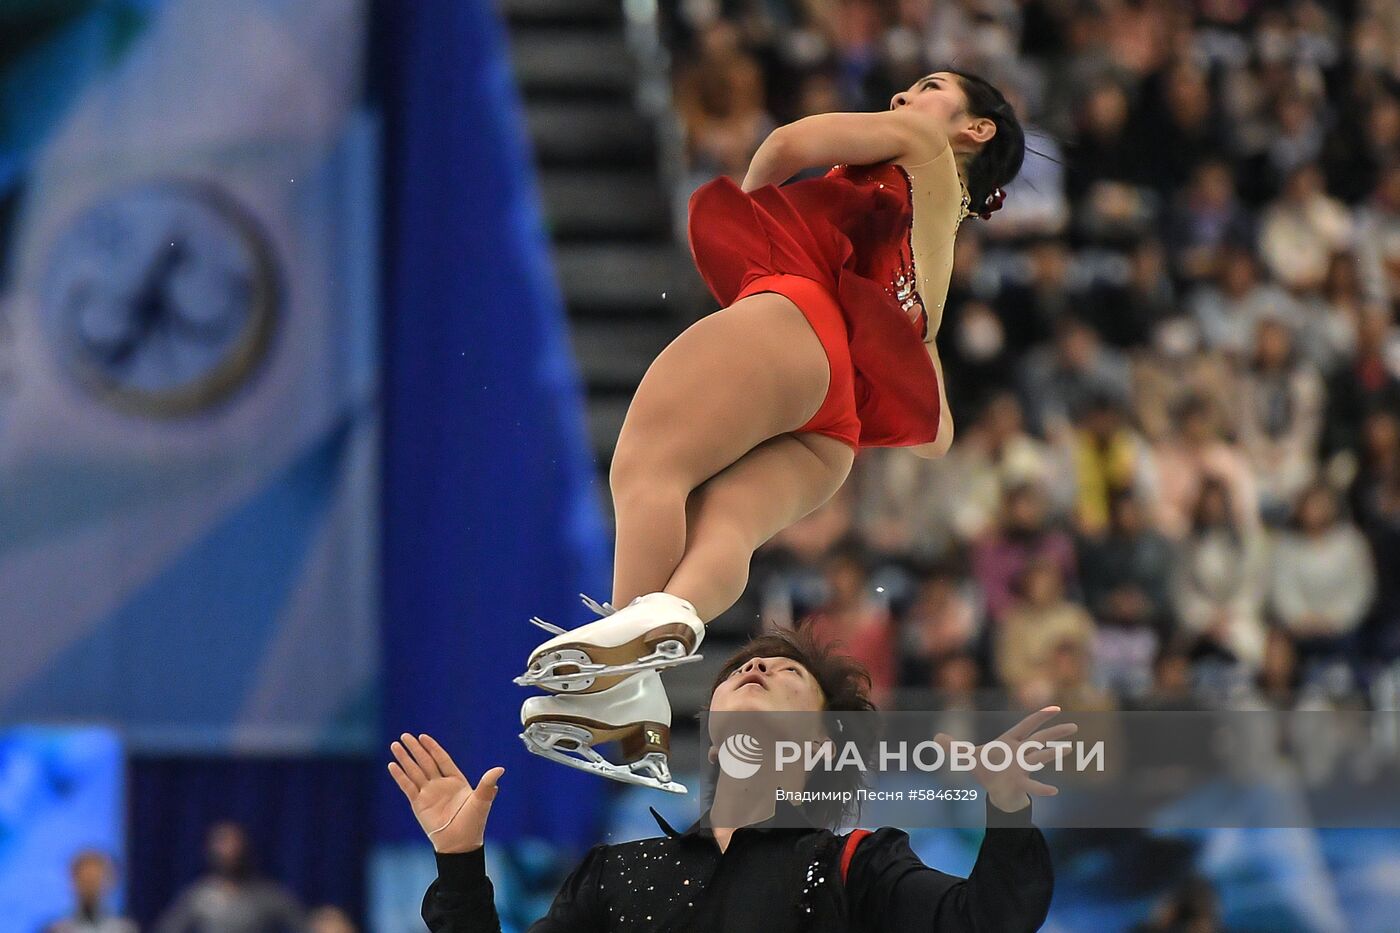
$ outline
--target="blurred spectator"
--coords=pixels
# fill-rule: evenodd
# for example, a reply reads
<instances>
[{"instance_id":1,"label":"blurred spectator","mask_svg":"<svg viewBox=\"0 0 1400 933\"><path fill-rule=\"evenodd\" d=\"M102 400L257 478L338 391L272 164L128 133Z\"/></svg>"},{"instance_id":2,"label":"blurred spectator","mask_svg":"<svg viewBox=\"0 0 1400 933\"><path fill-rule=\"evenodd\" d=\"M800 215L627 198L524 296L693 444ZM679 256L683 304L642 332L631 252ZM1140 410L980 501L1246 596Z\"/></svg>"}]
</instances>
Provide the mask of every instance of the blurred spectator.
<instances>
[{"instance_id":1,"label":"blurred spectator","mask_svg":"<svg viewBox=\"0 0 1400 933\"><path fill-rule=\"evenodd\" d=\"M1115 709L1117 704L1113 696L1095 685L1092 648L1075 637L1066 637L1052 645L1043 673L1027 682L1014 695L1021 708L1031 709L1054 703L1070 711L1103 712ZM1096 721L1090 723L1078 735L1080 739L1091 745L1102 737L1112 735L1116 738L1117 730L1112 723ZM1122 747L1109 741L1109 747Z\"/></svg>"},{"instance_id":2,"label":"blurred spectator","mask_svg":"<svg viewBox=\"0 0 1400 933\"><path fill-rule=\"evenodd\" d=\"M1263 603L1266 570L1263 548L1257 527L1239 522L1227 486L1213 479L1201 485L1190 534L1183 544L1174 582L1175 611L1194 656L1210 656L1255 669L1261 660L1264 642Z\"/></svg>"},{"instance_id":3,"label":"blurred spectator","mask_svg":"<svg viewBox=\"0 0 1400 933\"><path fill-rule=\"evenodd\" d=\"M1260 696L1271 707L1282 710L1292 709L1295 703L1298 684L1297 677L1297 656L1292 639L1282 631L1276 628L1268 631L1264 652L1256 682Z\"/></svg>"},{"instance_id":4,"label":"blurred spectator","mask_svg":"<svg viewBox=\"0 0 1400 933\"><path fill-rule=\"evenodd\" d=\"M1192 312L1200 326L1204 347L1244 358L1250 350L1260 320L1267 317L1283 320L1296 326L1302 325L1302 310L1294 298L1277 285L1261 282L1257 261L1247 248L1231 246L1223 252L1217 284L1198 290L1190 303Z\"/></svg>"},{"instance_id":5,"label":"blurred spectator","mask_svg":"<svg viewBox=\"0 0 1400 933\"><path fill-rule=\"evenodd\" d=\"M1154 144L1148 152L1147 165L1150 182L1164 200L1188 181L1199 164L1223 155L1228 147L1220 117L1215 111L1206 73L1194 64L1180 59L1149 82L1154 106L1145 114L1144 127L1150 127Z\"/></svg>"},{"instance_id":6,"label":"blurred spectator","mask_svg":"<svg viewBox=\"0 0 1400 933\"><path fill-rule=\"evenodd\" d=\"M827 555L849 538L853 527L854 484L848 483L824 505L777 534L755 554L751 576L758 584L757 615L762 626L791 628L795 622L813 610L826 599L825 562ZM746 600L741 600L740 611L747 610Z\"/></svg>"},{"instance_id":7,"label":"blurred spectator","mask_svg":"<svg viewBox=\"0 0 1400 933\"><path fill-rule=\"evenodd\" d=\"M1037 559L1027 564L1017 580L1017 597L994 636L995 662L999 681L1016 697L1027 691L1044 691L1047 687L1046 680L1050 675L1052 656L1063 643L1073 642L1088 652L1093 648L1094 623L1084 608L1066 599L1063 572L1053 560Z\"/></svg>"},{"instance_id":8,"label":"blurred spectator","mask_svg":"<svg viewBox=\"0 0 1400 933\"><path fill-rule=\"evenodd\" d=\"M1111 500L1107 535L1086 541L1080 550L1081 570L1088 605L1097 617L1145 623L1165 632L1170 618L1169 602L1171 574L1176 558L1173 544L1150 524L1148 509L1140 497L1130 489L1116 494Z\"/></svg>"},{"instance_id":9,"label":"blurred spectator","mask_svg":"<svg viewBox=\"0 0 1400 933\"><path fill-rule=\"evenodd\" d=\"M869 566L864 552L854 543L848 542L836 548L823 564L828 596L824 603L798 623L823 644L842 643L846 653L864 665L872 677L872 698L882 707L889 700L896 685L896 632L888 608L873 598L869 584Z\"/></svg>"},{"instance_id":10,"label":"blurred spectator","mask_svg":"<svg viewBox=\"0 0 1400 933\"><path fill-rule=\"evenodd\" d=\"M1159 240L1147 236L1137 241L1128 253L1126 280L1119 282L1100 281L1090 292L1085 317L1107 343L1120 350L1148 344L1160 323L1175 315L1177 302L1168 272L1165 253Z\"/></svg>"},{"instance_id":11,"label":"blurred spectator","mask_svg":"<svg viewBox=\"0 0 1400 933\"><path fill-rule=\"evenodd\" d=\"M967 654L954 654L943 658L932 668L928 684L934 694L937 709L944 710L962 709L971 710L977 709L976 693L981 684L980 669L974 658Z\"/></svg>"},{"instance_id":12,"label":"blurred spectator","mask_svg":"<svg viewBox=\"0 0 1400 933\"><path fill-rule=\"evenodd\" d=\"M1267 149L1267 160L1272 176L1280 180L1287 179L1285 194L1300 170L1312 165L1322 152L1324 140L1324 127L1315 101L1296 90L1290 90L1280 95L1273 104L1274 133ZM1322 176L1318 171L1316 181L1320 191Z\"/></svg>"},{"instance_id":13,"label":"blurred spectator","mask_svg":"<svg viewBox=\"0 0 1400 933\"><path fill-rule=\"evenodd\" d=\"M983 239L975 228L965 224L960 230L955 245L954 260L939 341L946 383L958 387L948 400L956 422L964 423L977 414L988 397L1014 385L1015 358L1022 343L1013 345L1005 323L989 302L998 289L995 279L982 264L984 253Z\"/></svg>"},{"instance_id":14,"label":"blurred spectator","mask_svg":"<svg viewBox=\"0 0 1400 933\"><path fill-rule=\"evenodd\" d=\"M1157 903L1148 920L1133 927L1131 933L1224 933L1219 897L1209 880L1198 875L1189 878Z\"/></svg>"},{"instance_id":15,"label":"blurred spectator","mask_svg":"<svg viewBox=\"0 0 1400 933\"><path fill-rule=\"evenodd\" d=\"M1155 465L1151 447L1127 424L1121 406L1111 397L1099 396L1087 401L1084 411L1071 436L1073 471L1077 496L1075 515L1079 533L1090 536L1100 535L1107 527L1109 522L1110 500L1116 495L1133 489L1150 495L1156 486Z\"/></svg>"},{"instance_id":16,"label":"blurred spectator","mask_svg":"<svg viewBox=\"0 0 1400 933\"><path fill-rule=\"evenodd\" d=\"M1286 323L1267 317L1258 323L1252 360L1241 381L1239 429L1241 445L1256 479L1262 513L1271 520L1279 520L1289 511L1299 491L1313 479L1316 450L1321 431L1325 399L1323 382L1313 367L1295 351L1293 331Z\"/></svg>"},{"instance_id":17,"label":"blurred spectator","mask_svg":"<svg viewBox=\"0 0 1400 933\"><path fill-rule=\"evenodd\" d=\"M346 913L338 907L330 905L315 908L308 916L306 933L358 933L357 928Z\"/></svg>"},{"instance_id":18,"label":"blurred spectator","mask_svg":"<svg viewBox=\"0 0 1400 933\"><path fill-rule=\"evenodd\" d=\"M1080 318L1067 314L1058 320L1053 344L1033 350L1027 356L1023 372L1025 396L1028 400L1028 412L1033 428L1045 434L1052 434L1065 429L1094 399L1107 398L1127 407L1131 398L1131 370L1127 360L1119 352L1103 346L1096 333Z\"/></svg>"},{"instance_id":19,"label":"blurred spectator","mask_svg":"<svg viewBox=\"0 0 1400 933\"><path fill-rule=\"evenodd\" d=\"M1160 638L1158 632L1139 618L1125 614L1101 619L1096 630L1093 651L1095 684L1118 698L1135 699L1150 691L1153 681L1153 662L1159 650Z\"/></svg>"},{"instance_id":20,"label":"blurred spectator","mask_svg":"<svg viewBox=\"0 0 1400 933\"><path fill-rule=\"evenodd\" d=\"M955 423L967 423L986 404L989 397L1014 386L1015 356L1007 343L1007 326L988 302L971 298L955 303L949 303L941 333L948 335L939 341L947 350L942 359L946 384L957 387L949 399L949 404Z\"/></svg>"},{"instance_id":21,"label":"blurred spectator","mask_svg":"<svg viewBox=\"0 0 1400 933\"><path fill-rule=\"evenodd\" d=\"M1135 229L1143 229L1156 207L1148 189L1138 186L1146 180L1149 139L1145 134L1132 131L1130 124L1133 115L1128 94L1117 80L1103 80L1092 88L1079 107L1077 121L1077 140L1068 152L1066 183L1067 193L1081 217L1085 231L1095 236Z\"/></svg>"},{"instance_id":22,"label":"blurred spectator","mask_svg":"<svg viewBox=\"0 0 1400 933\"><path fill-rule=\"evenodd\" d=\"M1352 514L1363 528L1370 525L1379 508L1379 503L1391 485L1400 480L1400 414L1393 410L1382 408L1370 412L1363 423L1356 470L1348 495L1348 501Z\"/></svg>"},{"instance_id":23,"label":"blurred spectator","mask_svg":"<svg viewBox=\"0 0 1400 933\"><path fill-rule=\"evenodd\" d=\"M1260 232L1260 254L1273 277L1296 294L1320 288L1325 280L1332 254L1350 248L1352 237L1352 220L1345 206L1327 194L1321 170L1315 164L1306 164L1291 172L1279 199L1263 213Z\"/></svg>"},{"instance_id":24,"label":"blurred spectator","mask_svg":"<svg viewBox=\"0 0 1400 933\"><path fill-rule=\"evenodd\" d=\"M1159 483L1157 499L1157 525L1162 532L1173 538L1181 538L1191 529L1204 485L1209 481L1226 487L1233 512L1232 524L1241 528L1252 528L1258 521L1257 493L1248 464L1240 450L1224 441L1210 405L1202 398L1192 397L1180 404L1176 417L1177 434L1157 446L1156 453Z\"/></svg>"},{"instance_id":25,"label":"blurred spectator","mask_svg":"<svg viewBox=\"0 0 1400 933\"><path fill-rule=\"evenodd\" d=\"M206 842L208 873L182 892L156 924L156 933L300 933L304 925L303 909L294 896L278 883L261 877L256 871L246 832L240 824L221 821L210 828Z\"/></svg>"},{"instance_id":26,"label":"blurred spectator","mask_svg":"<svg viewBox=\"0 0 1400 933\"><path fill-rule=\"evenodd\" d=\"M1239 375L1223 353L1203 351L1200 346L1200 331L1195 321L1184 315L1164 321L1155 331L1150 349L1136 353L1133 367L1135 416L1144 436L1155 445L1165 442L1175 431L1176 414L1195 399L1206 407L1214 424L1228 423L1237 405Z\"/></svg>"},{"instance_id":27,"label":"blurred spectator","mask_svg":"<svg viewBox=\"0 0 1400 933\"><path fill-rule=\"evenodd\" d=\"M1079 557L1087 604L1101 626L1096 651L1103 669L1102 681L1125 688L1131 694L1141 693L1151 679L1150 667L1161 641L1170 636L1170 587L1175 555L1171 543L1148 524L1147 510L1135 494L1128 490L1113 497L1108 535L1084 543Z\"/></svg>"},{"instance_id":28,"label":"blurred spectator","mask_svg":"<svg viewBox=\"0 0 1400 933\"><path fill-rule=\"evenodd\" d=\"M1368 412L1382 408L1400 411L1400 383L1394 366L1396 337L1388 311L1368 307L1357 322L1355 353L1351 360L1334 374L1328 385L1325 449L1330 452L1355 449L1360 440L1361 425Z\"/></svg>"},{"instance_id":29,"label":"blurred spectator","mask_svg":"<svg viewBox=\"0 0 1400 933\"><path fill-rule=\"evenodd\" d=\"M904 683L921 684L930 682L932 673L949 657L970 653L981 630L980 619L972 594L966 591L963 581L950 565L940 565L926 572L919 581L915 599L906 612L902 624L902 639L907 672L900 677Z\"/></svg>"},{"instance_id":30,"label":"blurred spectator","mask_svg":"<svg viewBox=\"0 0 1400 933\"><path fill-rule=\"evenodd\" d=\"M1327 485L1315 484L1303 492L1298 499L1293 530L1281 535L1274 548L1271 563L1270 600L1274 617L1294 642L1303 663L1315 658L1351 658L1354 645L1353 635L1369 608L1375 591L1374 571L1366 542L1355 526L1341 519L1336 495Z\"/></svg>"},{"instance_id":31,"label":"blurred spectator","mask_svg":"<svg viewBox=\"0 0 1400 933\"><path fill-rule=\"evenodd\" d=\"M1392 152L1391 161L1383 170L1374 191L1359 211L1356 242L1366 296L1369 301L1381 304L1389 302L1400 303L1400 157Z\"/></svg>"},{"instance_id":32,"label":"blurred spectator","mask_svg":"<svg viewBox=\"0 0 1400 933\"><path fill-rule=\"evenodd\" d=\"M45 928L45 933L137 933L138 927L134 922L108 912L105 902L115 882L115 868L110 857L98 850L85 850L74 856L70 868L75 902L73 914L63 919L56 921Z\"/></svg>"},{"instance_id":33,"label":"blurred spectator","mask_svg":"<svg viewBox=\"0 0 1400 933\"><path fill-rule=\"evenodd\" d=\"M1084 290L1072 282L1072 255L1064 240L1045 236L1030 244L1017 279L1004 284L996 299L996 307L1006 332L1008 345L1016 354L1043 343L1051 337L1060 321L1075 312L1084 300Z\"/></svg>"},{"instance_id":34,"label":"blurred spectator","mask_svg":"<svg viewBox=\"0 0 1400 933\"><path fill-rule=\"evenodd\" d=\"M706 179L721 174L742 179L754 151L775 125L766 110L762 78L758 65L740 46L739 31L730 23L720 19L701 32L696 55L678 68L675 84L675 105L686 131L687 152L693 173Z\"/></svg>"},{"instance_id":35,"label":"blurred spectator","mask_svg":"<svg viewBox=\"0 0 1400 933\"><path fill-rule=\"evenodd\" d=\"M1376 603L1366 643L1367 650L1375 662L1387 664L1400 658L1400 476L1392 476L1387 483L1373 494L1364 516L1366 533L1374 556L1378 585Z\"/></svg>"},{"instance_id":36,"label":"blurred spectator","mask_svg":"<svg viewBox=\"0 0 1400 933\"><path fill-rule=\"evenodd\" d=\"M1033 484L1022 484L1006 490L999 527L976 544L972 554L973 576L982 591L989 619L994 622L1002 620L1017 598L1015 589L1029 565L1036 562L1047 562L1059 568L1061 586L1078 579L1073 545L1068 535L1048 524L1045 497L1041 488Z\"/></svg>"},{"instance_id":37,"label":"blurred spectator","mask_svg":"<svg viewBox=\"0 0 1400 933\"><path fill-rule=\"evenodd\" d=\"M1381 175L1400 149L1400 99L1396 95L1396 85L1392 81L1388 88L1378 87L1359 91L1343 115L1340 131L1334 134L1326 156L1329 179L1335 179L1334 189L1338 195L1352 202L1363 200L1369 192L1382 185Z\"/></svg>"},{"instance_id":38,"label":"blurred spectator","mask_svg":"<svg viewBox=\"0 0 1400 933\"><path fill-rule=\"evenodd\" d=\"M1359 264L1354 253L1341 252L1334 255L1329 264L1327 276L1319 293L1309 297L1305 329L1300 335L1300 349L1325 373L1329 375L1341 368L1355 351L1359 321L1366 312L1367 302L1362 288Z\"/></svg>"},{"instance_id":39,"label":"blurred spectator","mask_svg":"<svg viewBox=\"0 0 1400 933\"><path fill-rule=\"evenodd\" d=\"M1213 159L1196 165L1189 183L1177 196L1170 212L1168 240L1174 259L1174 270L1181 279L1191 283L1212 280L1219 274L1224 248L1230 245L1247 251L1253 243L1252 220L1237 196L1233 174L1227 162Z\"/></svg>"},{"instance_id":40,"label":"blurred spectator","mask_svg":"<svg viewBox=\"0 0 1400 933\"><path fill-rule=\"evenodd\" d=\"M1170 711L1190 710L1195 708L1191 679L1191 658L1181 650L1165 649L1159 651L1152 665L1152 684L1150 690L1134 704L1134 708L1143 710Z\"/></svg>"},{"instance_id":41,"label":"blurred spectator","mask_svg":"<svg viewBox=\"0 0 1400 933\"><path fill-rule=\"evenodd\" d=\"M983 535L997 518L1005 488L1026 483L1047 483L1064 472L1053 450L1024 431L1020 404L1014 395L1005 392L994 397L979 418L961 430L959 442L945 458L932 460L910 457L906 452L874 449L861 453L856 481L860 491L860 522L865 541L879 553L926 562L942 558L951 550Z\"/></svg>"}]
</instances>

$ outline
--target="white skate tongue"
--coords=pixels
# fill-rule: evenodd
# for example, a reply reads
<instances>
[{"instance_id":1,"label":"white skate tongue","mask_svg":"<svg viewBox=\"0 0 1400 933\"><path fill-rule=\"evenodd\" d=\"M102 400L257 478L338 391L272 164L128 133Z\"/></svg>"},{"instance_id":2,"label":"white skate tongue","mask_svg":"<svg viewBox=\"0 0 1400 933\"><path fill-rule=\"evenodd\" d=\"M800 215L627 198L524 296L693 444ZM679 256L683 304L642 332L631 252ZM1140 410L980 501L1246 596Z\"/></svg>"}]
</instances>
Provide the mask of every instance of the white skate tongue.
<instances>
[{"instance_id":1,"label":"white skate tongue","mask_svg":"<svg viewBox=\"0 0 1400 933\"><path fill-rule=\"evenodd\" d=\"M560 635L566 633L565 629L544 620L538 617L532 617L528 620L538 627L554 635Z\"/></svg>"},{"instance_id":2,"label":"white skate tongue","mask_svg":"<svg viewBox=\"0 0 1400 933\"><path fill-rule=\"evenodd\" d=\"M587 595L580 592L579 595L584 605L589 609L598 615L606 617L616 612L615 608L608 602L600 603Z\"/></svg>"}]
</instances>

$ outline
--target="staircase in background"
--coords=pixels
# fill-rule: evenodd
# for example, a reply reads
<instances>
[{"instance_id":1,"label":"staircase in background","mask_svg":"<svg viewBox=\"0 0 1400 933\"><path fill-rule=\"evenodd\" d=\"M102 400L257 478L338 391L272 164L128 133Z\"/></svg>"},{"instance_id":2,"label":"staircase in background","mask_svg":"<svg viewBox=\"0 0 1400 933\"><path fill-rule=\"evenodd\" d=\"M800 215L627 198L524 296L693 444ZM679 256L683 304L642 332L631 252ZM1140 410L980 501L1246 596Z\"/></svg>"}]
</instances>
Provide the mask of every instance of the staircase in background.
<instances>
[{"instance_id":1,"label":"staircase in background","mask_svg":"<svg viewBox=\"0 0 1400 933\"><path fill-rule=\"evenodd\" d=\"M589 431L606 487L606 473L627 407L646 369L659 352L697 316L714 308L685 248L676 241L670 207L671 191L661 173L663 128L636 103L644 82L630 49L620 0L500 0L509 28L515 72L524 99L560 281L568 309L573 343L586 387ZM722 662L747 637L754 623L751 608L737 608L709 625L703 659L665 682L678 725L673 734L673 760L683 767L704 768L706 743L686 723L709 699L708 685Z\"/></svg>"},{"instance_id":2,"label":"staircase in background","mask_svg":"<svg viewBox=\"0 0 1400 933\"><path fill-rule=\"evenodd\" d=\"M500 0L508 24L515 72L524 100L559 277L568 309L573 343L586 386L589 433L602 469L606 471L630 398L651 360L695 317L698 279L685 252L673 239L667 187L660 175L657 127L636 104L637 76L619 0Z\"/></svg>"}]
</instances>

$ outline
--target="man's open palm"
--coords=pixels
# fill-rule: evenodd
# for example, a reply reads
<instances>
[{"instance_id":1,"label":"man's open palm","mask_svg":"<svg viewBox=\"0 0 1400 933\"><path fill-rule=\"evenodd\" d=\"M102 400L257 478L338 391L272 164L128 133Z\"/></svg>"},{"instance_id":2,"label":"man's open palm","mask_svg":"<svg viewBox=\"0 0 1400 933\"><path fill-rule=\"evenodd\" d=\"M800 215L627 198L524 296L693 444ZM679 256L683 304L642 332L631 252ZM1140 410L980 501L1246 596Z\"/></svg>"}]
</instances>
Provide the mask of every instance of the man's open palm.
<instances>
[{"instance_id":1,"label":"man's open palm","mask_svg":"<svg viewBox=\"0 0 1400 933\"><path fill-rule=\"evenodd\" d=\"M390 748L396 761L388 764L390 774L408 799L418 821L437 852L450 853L471 851L483 845L486 819L497 792L497 782L505 770L499 767L489 769L474 788L446 751L430 736L425 734L415 737L405 732Z\"/></svg>"},{"instance_id":2,"label":"man's open palm","mask_svg":"<svg viewBox=\"0 0 1400 933\"><path fill-rule=\"evenodd\" d=\"M1078 724L1064 723L1046 728L1040 728L1062 711L1059 706L1047 706L1027 716L995 739L1010 749L1009 767L999 770L988 769L979 752L971 772L974 779L986 789L993 804L1002 810L1013 811L1029 805L1031 796L1055 796L1059 789L1030 777L1033 772L1022 766L1021 746L1028 743L1036 744L1037 748L1024 754L1024 762L1029 765L1044 765L1055 758L1055 749L1045 747L1045 743L1065 740L1077 732ZM934 739L947 753L954 739L945 733L939 733Z\"/></svg>"}]
</instances>

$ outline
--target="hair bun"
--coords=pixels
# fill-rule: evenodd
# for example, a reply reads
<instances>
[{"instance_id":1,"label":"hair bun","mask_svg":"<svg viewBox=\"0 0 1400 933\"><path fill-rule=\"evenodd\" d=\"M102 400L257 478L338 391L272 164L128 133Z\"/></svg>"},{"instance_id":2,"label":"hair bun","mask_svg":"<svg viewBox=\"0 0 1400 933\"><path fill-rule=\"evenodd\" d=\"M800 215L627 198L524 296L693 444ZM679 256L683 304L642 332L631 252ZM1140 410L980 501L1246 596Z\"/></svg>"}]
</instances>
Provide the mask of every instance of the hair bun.
<instances>
[{"instance_id":1,"label":"hair bun","mask_svg":"<svg viewBox=\"0 0 1400 933\"><path fill-rule=\"evenodd\" d=\"M1006 193L1002 188L998 187L993 190L993 192L986 197L982 208L978 213L979 217L984 220L989 220L992 214L1003 207L1006 197Z\"/></svg>"}]
</instances>

